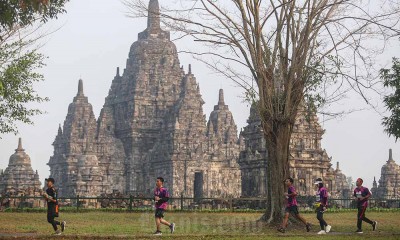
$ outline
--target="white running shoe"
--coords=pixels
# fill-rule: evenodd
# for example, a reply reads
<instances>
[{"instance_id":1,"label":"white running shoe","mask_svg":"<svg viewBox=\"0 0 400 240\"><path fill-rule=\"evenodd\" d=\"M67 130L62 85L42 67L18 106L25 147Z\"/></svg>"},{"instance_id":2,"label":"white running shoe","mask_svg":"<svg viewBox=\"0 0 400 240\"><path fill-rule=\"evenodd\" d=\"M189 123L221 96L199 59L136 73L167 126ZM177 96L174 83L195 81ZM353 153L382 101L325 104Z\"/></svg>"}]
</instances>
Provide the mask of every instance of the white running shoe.
<instances>
[{"instance_id":1,"label":"white running shoe","mask_svg":"<svg viewBox=\"0 0 400 240\"><path fill-rule=\"evenodd\" d=\"M331 226L329 225L328 224L325 228L326 233L329 233L331 229Z\"/></svg>"},{"instance_id":2,"label":"white running shoe","mask_svg":"<svg viewBox=\"0 0 400 240\"><path fill-rule=\"evenodd\" d=\"M317 233L318 234L326 234L326 231L324 230L322 230Z\"/></svg>"},{"instance_id":3,"label":"white running shoe","mask_svg":"<svg viewBox=\"0 0 400 240\"><path fill-rule=\"evenodd\" d=\"M159 235L157 236L162 235L162 232L161 231L157 231L152 234L154 235Z\"/></svg>"}]
</instances>

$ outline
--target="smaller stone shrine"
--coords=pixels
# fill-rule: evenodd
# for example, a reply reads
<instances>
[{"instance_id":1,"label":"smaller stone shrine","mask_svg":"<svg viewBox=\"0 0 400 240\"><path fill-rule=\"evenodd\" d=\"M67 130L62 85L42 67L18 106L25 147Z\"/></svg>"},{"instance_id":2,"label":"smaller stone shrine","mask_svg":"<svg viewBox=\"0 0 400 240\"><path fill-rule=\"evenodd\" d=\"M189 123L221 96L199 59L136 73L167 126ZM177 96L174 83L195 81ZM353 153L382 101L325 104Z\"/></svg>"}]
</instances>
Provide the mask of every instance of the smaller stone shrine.
<instances>
[{"instance_id":1,"label":"smaller stone shrine","mask_svg":"<svg viewBox=\"0 0 400 240\"><path fill-rule=\"evenodd\" d=\"M392 149L389 149L389 157L385 164L381 167L381 175L378 183L377 183L374 176L373 188L372 186L371 190L374 198L398 199L400 198L400 167L393 158L392 153Z\"/></svg>"},{"instance_id":2,"label":"smaller stone shrine","mask_svg":"<svg viewBox=\"0 0 400 240\"><path fill-rule=\"evenodd\" d=\"M19 139L18 148L16 149L14 154L10 156L8 167L3 171L0 172L0 195L4 197L1 203L1 206L6 207L15 207L19 206L26 207L36 207L44 205L44 201L37 199L14 199L8 197L17 196L41 196L41 181L40 183L38 172L33 170L31 164L31 160L29 156L22 147L22 141L20 137Z\"/></svg>"}]
</instances>

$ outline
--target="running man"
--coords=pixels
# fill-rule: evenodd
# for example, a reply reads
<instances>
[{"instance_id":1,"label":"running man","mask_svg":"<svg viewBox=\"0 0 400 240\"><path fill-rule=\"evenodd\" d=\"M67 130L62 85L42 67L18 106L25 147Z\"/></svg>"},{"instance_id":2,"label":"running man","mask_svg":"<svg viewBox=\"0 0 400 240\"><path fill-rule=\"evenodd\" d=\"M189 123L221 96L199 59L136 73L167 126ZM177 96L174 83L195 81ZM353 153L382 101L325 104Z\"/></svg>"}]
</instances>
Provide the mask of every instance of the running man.
<instances>
[{"instance_id":1,"label":"running man","mask_svg":"<svg viewBox=\"0 0 400 240\"><path fill-rule=\"evenodd\" d=\"M297 205L297 201L296 199L297 193L293 185L294 179L289 177L284 182L288 189L288 192L284 194L287 200L287 204L285 209L285 213L283 221L281 227L277 229L280 232L285 233L288 223L289 214L291 214L296 218L305 224L307 232L309 232L311 228L311 224L307 223L307 221L301 216L300 216Z\"/></svg>"},{"instance_id":2,"label":"running man","mask_svg":"<svg viewBox=\"0 0 400 240\"><path fill-rule=\"evenodd\" d=\"M331 226L327 224L323 217L323 215L327 208L328 193L326 188L324 187L323 182L321 178L317 178L315 183L314 183L317 189L316 196L316 200L315 207L316 205L317 218L320 224L320 226L321 230L316 234L325 234L331 231Z\"/></svg>"},{"instance_id":3,"label":"running man","mask_svg":"<svg viewBox=\"0 0 400 240\"><path fill-rule=\"evenodd\" d=\"M362 228L362 221L364 221L372 225L372 230L375 231L377 227L377 221L372 221L365 216L365 212L368 205L368 200L371 195L372 195L368 188L362 187L363 181L361 178L358 178L356 182L356 186L357 186L354 190L354 197L356 198L358 211L357 218L357 233L363 233Z\"/></svg>"},{"instance_id":4,"label":"running man","mask_svg":"<svg viewBox=\"0 0 400 240\"><path fill-rule=\"evenodd\" d=\"M175 229L175 225L174 223L170 223L165 220L164 219L164 211L165 211L167 207L167 203L169 199L169 194L167 189L163 187L164 180L162 177L158 177L156 181L156 187L154 191L155 209L155 217L156 227L157 229L154 235L162 235L162 233L160 230L161 223L169 227L171 233L173 233Z\"/></svg>"},{"instance_id":5,"label":"running man","mask_svg":"<svg viewBox=\"0 0 400 240\"><path fill-rule=\"evenodd\" d=\"M46 198L48 208L47 213L47 221L52 225L55 232L54 234L57 235L61 235L61 232L65 232L64 231L66 226L66 222L64 221L60 222L55 220L55 217L58 217L58 209L55 209L58 207L57 196L57 192L54 185L55 181L54 178L48 178L44 180L47 182L47 187L46 192L44 195L45 200ZM61 225L61 231L58 229L57 225Z\"/></svg>"}]
</instances>

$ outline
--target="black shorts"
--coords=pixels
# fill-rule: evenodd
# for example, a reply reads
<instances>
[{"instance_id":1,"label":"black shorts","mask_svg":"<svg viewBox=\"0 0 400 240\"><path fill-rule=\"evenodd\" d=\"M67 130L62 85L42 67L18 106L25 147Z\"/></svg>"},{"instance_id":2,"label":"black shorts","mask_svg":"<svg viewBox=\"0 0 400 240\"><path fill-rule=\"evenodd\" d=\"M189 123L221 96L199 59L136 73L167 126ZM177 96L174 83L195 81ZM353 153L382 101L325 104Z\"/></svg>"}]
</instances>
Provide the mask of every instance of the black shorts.
<instances>
[{"instance_id":1,"label":"black shorts","mask_svg":"<svg viewBox=\"0 0 400 240\"><path fill-rule=\"evenodd\" d=\"M155 211L155 217L158 218L164 218L164 211L166 210L159 208L158 207Z\"/></svg>"},{"instance_id":2,"label":"black shorts","mask_svg":"<svg viewBox=\"0 0 400 240\"><path fill-rule=\"evenodd\" d=\"M58 213L56 213L56 205L54 204L49 204L48 206L47 213L48 217L58 217Z\"/></svg>"},{"instance_id":3,"label":"black shorts","mask_svg":"<svg viewBox=\"0 0 400 240\"><path fill-rule=\"evenodd\" d=\"M299 214L298 207L296 206L290 206L292 207L287 207L285 208L285 212L291 213L295 215L298 215Z\"/></svg>"}]
</instances>

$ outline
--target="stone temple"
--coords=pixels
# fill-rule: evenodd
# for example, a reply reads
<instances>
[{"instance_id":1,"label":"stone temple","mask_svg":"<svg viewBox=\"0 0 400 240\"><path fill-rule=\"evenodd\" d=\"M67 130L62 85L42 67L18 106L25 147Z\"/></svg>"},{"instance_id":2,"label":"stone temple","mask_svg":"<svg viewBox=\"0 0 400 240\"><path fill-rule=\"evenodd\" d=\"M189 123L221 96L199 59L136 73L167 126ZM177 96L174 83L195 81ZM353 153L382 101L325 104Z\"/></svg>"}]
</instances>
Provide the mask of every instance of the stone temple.
<instances>
[{"instance_id":1,"label":"stone temple","mask_svg":"<svg viewBox=\"0 0 400 240\"><path fill-rule=\"evenodd\" d=\"M231 112L224 100L224 94L222 88L216 95L219 99L207 121L203 111L203 101L199 87L190 65L186 73L180 64L176 46L170 39L170 33L161 29L158 0L150 0L147 28L138 35L138 41L134 42L131 46L125 69L121 74L118 68L98 118L96 119L91 105L83 90L83 81L79 79L78 92L69 106L67 116L54 141L54 153L48 163L51 175L56 180L60 195L65 196L98 196L103 193L119 192L124 194L143 195L151 196L156 177L161 176L165 178L168 189L174 197L181 196L198 198L205 197L223 197L262 196L265 191L265 170L266 154L258 120L253 108L247 125L238 139L236 126ZM326 152L320 148L322 132L315 116L310 124L299 118L297 137L293 139L293 146L291 150L294 154L292 162L294 177L303 179L299 187L308 195L313 187L311 181L317 177L324 177L333 186L343 186L342 176L339 169L333 170Z\"/></svg>"},{"instance_id":2,"label":"stone temple","mask_svg":"<svg viewBox=\"0 0 400 240\"><path fill-rule=\"evenodd\" d=\"M325 150L321 148L321 141L324 131L319 124L316 114L308 112L302 103L299 108L294 126L289 148L290 154L289 165L290 176L295 179L294 185L300 195L307 196L315 195L314 183L316 178L322 178L330 192L330 196L338 198L343 197L348 197L350 192L350 187L346 180L346 176L341 171L337 162L336 170L332 168L331 159L327 154ZM245 143L241 150L238 162L240 164L242 176L242 196L247 197L261 197L266 195L267 187L266 177L267 161L267 150L260 119L255 104L250 109L250 115L247 122L248 124L241 133Z\"/></svg>"},{"instance_id":3,"label":"stone temple","mask_svg":"<svg viewBox=\"0 0 400 240\"><path fill-rule=\"evenodd\" d=\"M204 102L201 96L199 86L190 66L186 74L179 62L176 46L170 39L170 34L160 28L159 4L157 0L150 0L147 29L140 33L137 41L132 44L126 64L126 68L121 75L118 68L98 119L95 118L92 107L84 93L82 80L79 81L78 92L69 106L67 115L62 129L60 125L54 144L54 154L49 161L51 176L55 178L61 195L68 196L79 194L86 196L97 196L101 193L116 191L133 194L152 194L156 177L163 176L169 189L173 196L218 197L240 197L241 175L237 160L239 153L237 130L232 114L224 101L223 90L219 91L219 99L207 123L202 107Z\"/></svg>"},{"instance_id":4,"label":"stone temple","mask_svg":"<svg viewBox=\"0 0 400 240\"><path fill-rule=\"evenodd\" d=\"M22 141L20 137L19 139L18 146L14 154L10 156L8 167L3 171L0 172L0 193L3 197L4 195L15 196L20 196L24 195L29 196L40 196L41 190L41 184L37 170L35 171L32 169L30 157L29 156L22 147ZM39 200L31 199L25 202L32 204L35 206L39 206ZM18 205L20 200L16 199L10 205Z\"/></svg>"},{"instance_id":5,"label":"stone temple","mask_svg":"<svg viewBox=\"0 0 400 240\"><path fill-rule=\"evenodd\" d=\"M389 157L386 163L382 166L381 171L381 175L379 181L379 186L377 183L374 176L373 188L371 188L372 193L374 198L382 198L395 199L399 199L400 195L400 166L393 159L392 153L392 149L389 149Z\"/></svg>"}]
</instances>

